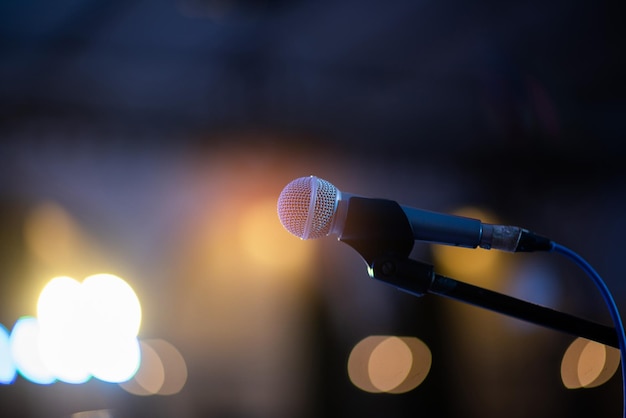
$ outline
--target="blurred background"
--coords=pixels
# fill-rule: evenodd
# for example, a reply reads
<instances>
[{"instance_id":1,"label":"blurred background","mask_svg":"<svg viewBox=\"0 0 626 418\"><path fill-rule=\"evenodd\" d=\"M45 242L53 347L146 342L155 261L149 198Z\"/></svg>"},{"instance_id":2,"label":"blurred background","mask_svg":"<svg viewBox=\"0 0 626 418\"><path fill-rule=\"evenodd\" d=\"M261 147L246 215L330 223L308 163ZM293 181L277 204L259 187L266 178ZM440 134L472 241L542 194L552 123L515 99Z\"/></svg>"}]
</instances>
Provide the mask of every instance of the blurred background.
<instances>
[{"instance_id":1,"label":"blurred background","mask_svg":"<svg viewBox=\"0 0 626 418\"><path fill-rule=\"evenodd\" d=\"M610 1L468 1L154 0L149 1L5 0L0 5L0 407L3 416L85 418L158 417L264 418L293 417L619 417L622 412L621 375L616 350L434 295L413 297L368 277L365 264L353 249L333 238L301 241L280 226L275 203L283 187L295 178L315 174L352 193L395 200L405 205L527 227L578 252L600 272L622 312L626 309L623 257L626 210L624 119L626 108L624 4ZM569 261L556 254L509 254L416 243L412 257L433 264L437 273L612 326L605 302L591 280Z\"/></svg>"}]
</instances>

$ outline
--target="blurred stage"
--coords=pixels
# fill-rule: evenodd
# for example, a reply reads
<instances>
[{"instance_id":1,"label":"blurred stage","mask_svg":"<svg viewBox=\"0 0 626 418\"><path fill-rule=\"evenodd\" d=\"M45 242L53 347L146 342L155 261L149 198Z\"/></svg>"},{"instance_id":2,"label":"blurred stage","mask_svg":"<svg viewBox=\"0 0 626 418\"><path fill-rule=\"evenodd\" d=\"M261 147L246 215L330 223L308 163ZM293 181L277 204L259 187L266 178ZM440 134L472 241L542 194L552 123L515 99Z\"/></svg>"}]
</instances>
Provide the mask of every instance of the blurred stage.
<instances>
[{"instance_id":1,"label":"blurred stage","mask_svg":"<svg viewBox=\"0 0 626 418\"><path fill-rule=\"evenodd\" d=\"M369 278L363 261L354 250L332 238L302 241L283 230L276 213L276 201L282 188L294 178L314 174L351 193L394 200L404 205L526 227L577 251L601 273L622 312L626 309L626 286L622 280L626 208L624 123L626 107L624 6L609 2L431 2L191 0L47 2L33 0L0 4L0 325L0 409L10 417L116 418L140 416L246 418L371 416L504 417L618 417L622 412L621 373L609 366L610 351L570 346L576 338L434 296L415 298ZM37 298L53 277L68 276L78 282L101 272L117 276L130 286L141 307L141 324L135 335L141 349L143 372L125 383L107 382L95 377L72 383L58 379L37 383L20 369L11 376L9 336L21 317L37 318ZM555 254L509 254L416 243L412 256L433 264L439 273L611 326L607 307L591 281L570 262ZM99 313L108 317L120 312L118 295ZM577 365L563 362L576 349ZM594 351L608 363L593 364Z\"/></svg>"}]
</instances>

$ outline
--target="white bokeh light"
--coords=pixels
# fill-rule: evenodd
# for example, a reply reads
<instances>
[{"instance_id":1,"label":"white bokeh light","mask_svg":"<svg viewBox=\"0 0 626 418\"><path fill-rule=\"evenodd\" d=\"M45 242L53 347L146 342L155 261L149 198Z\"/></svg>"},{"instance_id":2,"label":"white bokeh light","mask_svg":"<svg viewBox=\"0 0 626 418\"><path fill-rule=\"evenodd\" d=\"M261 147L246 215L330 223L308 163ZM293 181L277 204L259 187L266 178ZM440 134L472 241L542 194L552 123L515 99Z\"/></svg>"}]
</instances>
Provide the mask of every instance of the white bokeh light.
<instances>
[{"instance_id":1,"label":"white bokeh light","mask_svg":"<svg viewBox=\"0 0 626 418\"><path fill-rule=\"evenodd\" d=\"M91 345L89 351L91 355L89 366L91 372L94 377L105 382L118 383L126 381L132 378L139 368L141 358L139 340L135 337L126 337L128 336L117 337L110 335L103 335L99 341L94 339L90 341Z\"/></svg>"},{"instance_id":2,"label":"white bokeh light","mask_svg":"<svg viewBox=\"0 0 626 418\"><path fill-rule=\"evenodd\" d=\"M85 314L89 319L90 325L89 329L95 330L99 334L105 334L134 337L138 334L141 322L141 306L135 293L128 283L115 275L107 274L98 274L87 277L82 284L83 296L85 303Z\"/></svg>"},{"instance_id":3,"label":"white bokeh light","mask_svg":"<svg viewBox=\"0 0 626 418\"><path fill-rule=\"evenodd\" d=\"M42 328L53 329L62 332L66 332L74 328L77 321L80 320L81 287L81 283L71 277L61 276L51 279L40 293L37 303L37 317Z\"/></svg>"},{"instance_id":4,"label":"white bokeh light","mask_svg":"<svg viewBox=\"0 0 626 418\"><path fill-rule=\"evenodd\" d=\"M84 301L81 283L69 277L58 277L51 280L43 289L38 299L37 310L40 329L39 349L43 363L52 374L59 380L68 383L85 383L90 377L85 357L86 349L83 329L87 326L88 318L84 316L82 306Z\"/></svg>"},{"instance_id":5,"label":"white bokeh light","mask_svg":"<svg viewBox=\"0 0 626 418\"><path fill-rule=\"evenodd\" d=\"M37 356L31 355L26 357L23 367L30 367L28 359L36 357L49 375L56 379L69 383L84 383L92 377L108 382L122 382L131 378L138 369L140 360L140 351L137 336L141 321L141 308L138 298L130 285L119 277L109 274L97 274L87 278L81 283L69 277L58 277L53 279L45 286L40 295L37 306L38 318L36 339L20 346L19 351L30 349L39 352Z\"/></svg>"}]
</instances>

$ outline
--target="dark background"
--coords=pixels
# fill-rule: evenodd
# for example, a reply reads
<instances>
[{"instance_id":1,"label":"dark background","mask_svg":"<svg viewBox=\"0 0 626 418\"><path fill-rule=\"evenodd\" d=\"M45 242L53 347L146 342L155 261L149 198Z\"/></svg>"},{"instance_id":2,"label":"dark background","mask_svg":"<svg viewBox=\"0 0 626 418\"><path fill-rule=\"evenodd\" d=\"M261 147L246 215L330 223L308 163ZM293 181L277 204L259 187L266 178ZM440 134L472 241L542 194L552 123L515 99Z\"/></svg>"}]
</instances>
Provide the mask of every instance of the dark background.
<instances>
[{"instance_id":1,"label":"dark background","mask_svg":"<svg viewBox=\"0 0 626 418\"><path fill-rule=\"evenodd\" d=\"M579 252L602 274L622 310L626 309L623 260L626 223L625 155L626 59L623 3L604 1L324 1L181 0L105 1L100 0L4 1L0 5L0 322L7 328L33 307L24 302L45 277L34 280L22 227L33 207L50 200L67 209L111 257L108 266L126 275L139 295L144 311L143 335L168 337L185 356L190 377L182 393L169 397L135 397L112 385L92 381L85 385L37 386L20 378L12 386L0 386L1 409L16 417L65 417L81 411L107 409L114 416L238 417L423 416L452 417L617 417L622 409L620 372L600 388L566 390L559 379L560 360L572 337L551 331L514 327L515 322L428 296L417 299L370 280L356 252L332 239L291 243L316 249L310 269L290 279L307 282L297 308L286 303L285 312L304 318L279 328L291 357L287 371L259 365L254 359L274 358L243 330L247 320L229 317L240 308L211 309L210 286L197 284L205 261L209 270L233 248L221 274L229 284L238 280L244 259L238 261L227 216L216 242L208 247L190 245L189 233L263 198L274 199L291 179L313 173L350 192L396 200L403 204L443 211L471 205L487 208L503 222L533 229ZM433 352L432 372L421 386L404 395L368 394L350 385L345 364L353 344L370 334L419 336ZM551 270L558 287L553 307L609 324L606 307L589 279L559 255L519 255L516 266L536 263ZM229 344L214 353L215 340L227 334L226 340L254 340L229 361ZM415 255L432 263L432 248L417 244ZM527 296L540 299L548 291L539 285Z\"/></svg>"}]
</instances>

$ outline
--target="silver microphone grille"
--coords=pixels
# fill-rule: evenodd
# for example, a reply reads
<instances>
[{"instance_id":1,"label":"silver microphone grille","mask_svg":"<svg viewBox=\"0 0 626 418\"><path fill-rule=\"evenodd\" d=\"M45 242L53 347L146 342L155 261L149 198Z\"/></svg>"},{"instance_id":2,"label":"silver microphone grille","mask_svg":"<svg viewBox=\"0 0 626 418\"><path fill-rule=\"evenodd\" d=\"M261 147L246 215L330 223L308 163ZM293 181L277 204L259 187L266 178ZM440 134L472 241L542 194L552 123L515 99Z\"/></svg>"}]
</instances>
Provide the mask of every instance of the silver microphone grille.
<instances>
[{"instance_id":1,"label":"silver microphone grille","mask_svg":"<svg viewBox=\"0 0 626 418\"><path fill-rule=\"evenodd\" d=\"M328 235L336 209L338 192L337 188L329 182L314 176L297 178L289 183L282 191L278 200L278 216L283 226L291 233L303 239L320 238Z\"/></svg>"}]
</instances>

